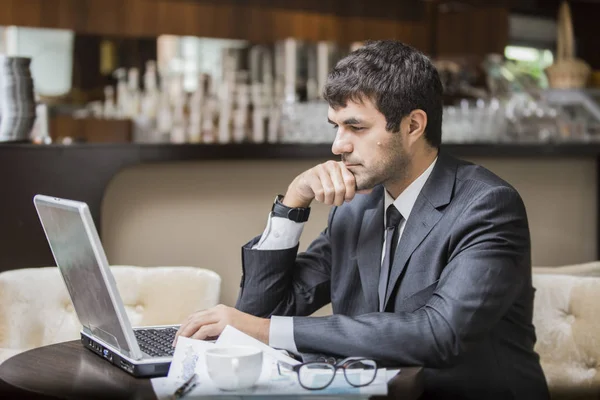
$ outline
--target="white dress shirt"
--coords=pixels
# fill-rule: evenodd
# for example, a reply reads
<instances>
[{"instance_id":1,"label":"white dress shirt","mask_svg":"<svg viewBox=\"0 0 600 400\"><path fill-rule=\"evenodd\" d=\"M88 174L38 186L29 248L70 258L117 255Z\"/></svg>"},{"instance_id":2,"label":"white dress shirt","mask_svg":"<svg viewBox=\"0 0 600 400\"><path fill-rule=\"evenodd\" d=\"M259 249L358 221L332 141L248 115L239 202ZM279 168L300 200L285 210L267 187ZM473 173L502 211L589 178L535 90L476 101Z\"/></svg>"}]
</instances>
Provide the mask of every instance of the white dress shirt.
<instances>
[{"instance_id":1,"label":"white dress shirt","mask_svg":"<svg viewBox=\"0 0 600 400\"><path fill-rule=\"evenodd\" d=\"M257 250L278 250L292 248L298 244L305 223L298 223L282 217L274 217L269 214L267 225L259 241L253 248ZM408 219L418 196L431 173L437 161L437 157L429 167L417 178L395 199L385 190L384 206L386 210L393 203L403 217L399 230L398 240L400 240L404 230L405 223ZM299 354L294 339L293 317L272 316L270 325L269 338L269 345L274 348L283 349L293 353ZM382 263L385 255L385 236L381 258ZM386 213L384 212L382 221L385 227L385 219Z\"/></svg>"}]
</instances>

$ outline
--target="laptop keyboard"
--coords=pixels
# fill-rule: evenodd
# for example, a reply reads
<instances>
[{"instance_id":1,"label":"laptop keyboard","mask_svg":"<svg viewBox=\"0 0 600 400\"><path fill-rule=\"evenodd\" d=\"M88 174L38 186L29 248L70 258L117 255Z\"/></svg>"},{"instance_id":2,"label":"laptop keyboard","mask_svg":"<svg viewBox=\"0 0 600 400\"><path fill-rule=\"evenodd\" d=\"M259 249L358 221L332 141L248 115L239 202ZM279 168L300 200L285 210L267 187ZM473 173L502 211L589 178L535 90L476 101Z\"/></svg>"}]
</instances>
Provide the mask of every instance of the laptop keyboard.
<instances>
[{"instance_id":1,"label":"laptop keyboard","mask_svg":"<svg viewBox=\"0 0 600 400\"><path fill-rule=\"evenodd\" d=\"M142 329L134 330L135 336L138 342L140 348L143 352L152 357L160 357L173 356L174 352L174 348L172 346L177 329L173 328L157 328L155 329Z\"/></svg>"}]
</instances>

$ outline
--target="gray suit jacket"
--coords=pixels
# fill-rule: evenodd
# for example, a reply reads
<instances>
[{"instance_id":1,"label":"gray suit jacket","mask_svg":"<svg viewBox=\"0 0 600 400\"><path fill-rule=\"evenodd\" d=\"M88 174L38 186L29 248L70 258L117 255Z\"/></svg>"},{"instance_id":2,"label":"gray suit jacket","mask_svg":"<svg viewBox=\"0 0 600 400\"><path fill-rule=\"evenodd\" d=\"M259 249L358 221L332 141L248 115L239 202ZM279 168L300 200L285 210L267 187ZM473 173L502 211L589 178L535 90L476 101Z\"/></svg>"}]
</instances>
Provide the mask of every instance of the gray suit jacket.
<instances>
[{"instance_id":1,"label":"gray suit jacket","mask_svg":"<svg viewBox=\"0 0 600 400\"><path fill-rule=\"evenodd\" d=\"M294 338L299 352L372 357L386 365L425 366L425 398L522 399L549 399L547 385L534 346L536 338L532 320L534 290L531 281L530 237L525 207L516 190L486 169L451 157L441 152L435 167L417 199L397 248L390 278L384 312L378 312L378 285L384 232L383 187L376 188L371 194L358 196L349 203L331 209L327 227L303 254L297 248L273 251L252 250L256 238L243 247L243 276L237 309L251 314L266 317L273 315L294 316ZM334 315L325 317L306 317L331 301Z\"/></svg>"}]
</instances>

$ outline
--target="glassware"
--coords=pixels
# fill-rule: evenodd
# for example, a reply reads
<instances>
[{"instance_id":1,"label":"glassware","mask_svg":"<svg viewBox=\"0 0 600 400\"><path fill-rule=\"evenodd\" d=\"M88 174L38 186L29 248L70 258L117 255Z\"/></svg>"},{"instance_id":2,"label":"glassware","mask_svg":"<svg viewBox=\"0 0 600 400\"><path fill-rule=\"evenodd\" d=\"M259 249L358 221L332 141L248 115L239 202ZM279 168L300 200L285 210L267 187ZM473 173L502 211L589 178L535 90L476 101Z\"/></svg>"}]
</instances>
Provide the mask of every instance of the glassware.
<instances>
[{"instance_id":1,"label":"glassware","mask_svg":"<svg viewBox=\"0 0 600 400\"><path fill-rule=\"evenodd\" d=\"M325 101L313 101L301 103L296 102L292 103L284 103L282 106L282 117L281 121L282 133L281 141L285 143L332 143L335 137L335 133L328 121L327 116L328 106Z\"/></svg>"}]
</instances>

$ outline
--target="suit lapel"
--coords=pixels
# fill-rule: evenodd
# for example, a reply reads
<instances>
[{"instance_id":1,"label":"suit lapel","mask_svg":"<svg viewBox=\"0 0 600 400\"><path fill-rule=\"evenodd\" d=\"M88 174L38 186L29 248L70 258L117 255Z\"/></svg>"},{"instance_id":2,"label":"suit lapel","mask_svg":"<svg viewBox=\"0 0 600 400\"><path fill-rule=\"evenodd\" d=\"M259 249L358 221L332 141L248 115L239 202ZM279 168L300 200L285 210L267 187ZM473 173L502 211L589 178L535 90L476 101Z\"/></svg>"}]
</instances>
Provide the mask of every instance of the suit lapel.
<instances>
[{"instance_id":1,"label":"suit lapel","mask_svg":"<svg viewBox=\"0 0 600 400\"><path fill-rule=\"evenodd\" d=\"M456 177L456 159L440 153L436 165L418 197L407 221L395 254L394 261L390 275L387 293L384 305L385 309L395 286L405 269L409 258L415 250L439 221L444 213L438 209L450 203Z\"/></svg>"},{"instance_id":2,"label":"suit lapel","mask_svg":"<svg viewBox=\"0 0 600 400\"><path fill-rule=\"evenodd\" d=\"M362 221L358 240L357 257L358 266L366 302L370 311L376 312L379 306L378 291L378 285L381 266L381 259L383 244L383 188L381 188L379 196L373 196L376 200L373 205L365 210Z\"/></svg>"}]
</instances>

